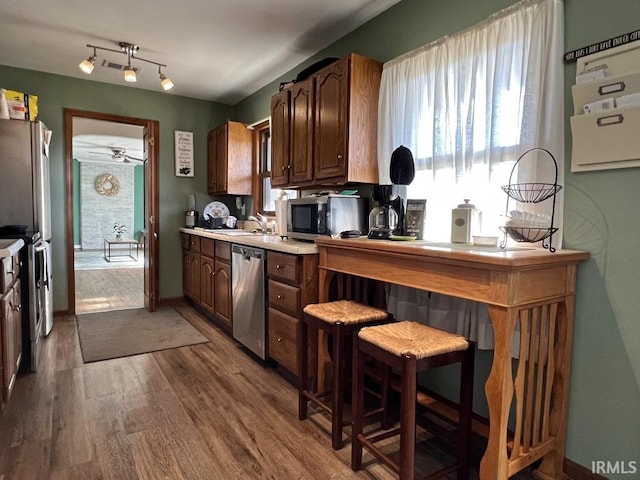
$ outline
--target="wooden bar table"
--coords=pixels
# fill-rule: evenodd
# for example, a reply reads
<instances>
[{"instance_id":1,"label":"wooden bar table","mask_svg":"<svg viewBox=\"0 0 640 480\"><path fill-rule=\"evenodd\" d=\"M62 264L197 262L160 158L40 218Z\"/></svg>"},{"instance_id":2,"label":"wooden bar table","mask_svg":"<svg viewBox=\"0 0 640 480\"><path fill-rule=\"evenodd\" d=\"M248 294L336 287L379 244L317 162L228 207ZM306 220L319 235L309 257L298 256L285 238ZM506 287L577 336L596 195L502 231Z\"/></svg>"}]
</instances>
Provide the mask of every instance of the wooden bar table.
<instances>
[{"instance_id":1,"label":"wooden bar table","mask_svg":"<svg viewBox=\"0 0 640 480\"><path fill-rule=\"evenodd\" d=\"M558 250L554 253L533 246L505 249L430 243L425 241L399 242L385 240L353 239L337 239L323 237L316 240L319 251L319 302L328 301L329 285L334 274L343 273L454 296L487 304L494 331L495 346L492 366L485 387L489 410L489 433L488 444L480 465L480 479L485 480L506 479L539 459L543 459L535 474L542 479L563 479L562 466L564 460L573 328L574 304L577 265L589 258L589 252ZM512 369L512 339L518 323L520 346L515 378ZM512 438L508 438L509 411L515 401L515 427Z\"/></svg>"}]
</instances>

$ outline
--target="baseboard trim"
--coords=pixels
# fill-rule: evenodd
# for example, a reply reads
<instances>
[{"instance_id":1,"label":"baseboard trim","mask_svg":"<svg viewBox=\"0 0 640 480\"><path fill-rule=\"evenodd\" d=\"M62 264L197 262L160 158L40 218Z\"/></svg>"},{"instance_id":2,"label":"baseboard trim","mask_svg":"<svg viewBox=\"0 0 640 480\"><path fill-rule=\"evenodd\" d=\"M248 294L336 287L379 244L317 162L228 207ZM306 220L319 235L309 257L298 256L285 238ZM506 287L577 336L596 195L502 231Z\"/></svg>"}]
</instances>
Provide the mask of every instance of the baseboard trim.
<instances>
[{"instance_id":1,"label":"baseboard trim","mask_svg":"<svg viewBox=\"0 0 640 480\"><path fill-rule=\"evenodd\" d=\"M585 467L566 458L565 457L563 464L563 470L566 476L571 480L607 480L606 477L594 473L589 469L585 468Z\"/></svg>"}]
</instances>

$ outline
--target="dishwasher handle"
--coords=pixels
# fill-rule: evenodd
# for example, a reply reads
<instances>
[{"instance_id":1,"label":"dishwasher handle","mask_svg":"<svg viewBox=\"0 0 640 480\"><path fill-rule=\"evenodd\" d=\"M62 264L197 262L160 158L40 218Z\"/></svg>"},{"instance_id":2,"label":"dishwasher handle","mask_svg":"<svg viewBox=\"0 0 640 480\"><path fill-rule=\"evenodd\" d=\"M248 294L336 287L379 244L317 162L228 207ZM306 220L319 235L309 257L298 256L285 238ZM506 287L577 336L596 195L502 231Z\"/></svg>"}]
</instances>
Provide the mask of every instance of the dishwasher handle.
<instances>
[{"instance_id":1,"label":"dishwasher handle","mask_svg":"<svg viewBox=\"0 0 640 480\"><path fill-rule=\"evenodd\" d=\"M232 247L232 253L241 255L246 260L250 260L251 258L260 259L264 258L264 251L261 249L252 248L234 244Z\"/></svg>"}]
</instances>

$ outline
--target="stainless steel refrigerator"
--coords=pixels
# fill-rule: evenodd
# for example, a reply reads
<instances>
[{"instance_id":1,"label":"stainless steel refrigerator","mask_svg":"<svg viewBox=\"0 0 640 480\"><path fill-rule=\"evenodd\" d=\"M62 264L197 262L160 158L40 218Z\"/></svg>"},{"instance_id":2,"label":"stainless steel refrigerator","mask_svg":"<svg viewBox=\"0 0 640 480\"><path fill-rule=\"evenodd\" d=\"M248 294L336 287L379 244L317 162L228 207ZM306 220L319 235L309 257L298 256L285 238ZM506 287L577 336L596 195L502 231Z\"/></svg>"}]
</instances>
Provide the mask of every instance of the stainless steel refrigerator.
<instances>
[{"instance_id":1,"label":"stainless steel refrigerator","mask_svg":"<svg viewBox=\"0 0 640 480\"><path fill-rule=\"evenodd\" d=\"M31 358L31 370L35 370L37 364L39 339L50 332L53 325L53 307L51 253L51 216L49 148L51 133L43 123L18 120L0 120L0 238L5 237L21 238L25 240L23 267L26 277L21 277L23 296L23 323L28 323L22 330L30 336L28 348ZM26 340L23 334L23 345Z\"/></svg>"}]
</instances>

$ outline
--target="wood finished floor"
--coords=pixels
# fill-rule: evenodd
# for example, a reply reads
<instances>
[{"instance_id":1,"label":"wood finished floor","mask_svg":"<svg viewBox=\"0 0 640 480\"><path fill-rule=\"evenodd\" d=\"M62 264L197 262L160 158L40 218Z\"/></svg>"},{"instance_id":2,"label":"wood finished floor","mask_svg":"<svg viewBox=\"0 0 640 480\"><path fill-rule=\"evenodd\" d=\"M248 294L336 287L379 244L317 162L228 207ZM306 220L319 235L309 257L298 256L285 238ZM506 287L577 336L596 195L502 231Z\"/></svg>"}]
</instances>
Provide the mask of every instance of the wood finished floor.
<instances>
[{"instance_id":1,"label":"wood finished floor","mask_svg":"<svg viewBox=\"0 0 640 480\"><path fill-rule=\"evenodd\" d=\"M76 313L88 313L144 307L143 289L144 275L144 268L114 268L112 269L75 270L76 292Z\"/></svg>"},{"instance_id":2,"label":"wood finished floor","mask_svg":"<svg viewBox=\"0 0 640 480\"><path fill-rule=\"evenodd\" d=\"M297 390L276 371L250 356L228 335L204 319L189 306L181 305L174 307L209 339L209 343L88 364L82 363L74 316L57 318L52 332L43 343L42 369L36 373L19 376L10 402L0 417L0 480L185 479L300 479L393 479L391 472L365 454L364 465L367 470L355 473L349 468L350 446L335 453L330 446L328 418L317 412L313 419L302 422L297 419ZM528 475L517 475L517 479L529 479Z\"/></svg>"}]
</instances>

